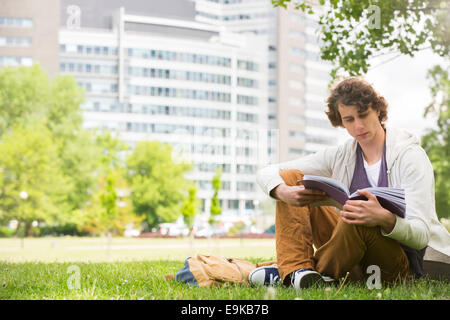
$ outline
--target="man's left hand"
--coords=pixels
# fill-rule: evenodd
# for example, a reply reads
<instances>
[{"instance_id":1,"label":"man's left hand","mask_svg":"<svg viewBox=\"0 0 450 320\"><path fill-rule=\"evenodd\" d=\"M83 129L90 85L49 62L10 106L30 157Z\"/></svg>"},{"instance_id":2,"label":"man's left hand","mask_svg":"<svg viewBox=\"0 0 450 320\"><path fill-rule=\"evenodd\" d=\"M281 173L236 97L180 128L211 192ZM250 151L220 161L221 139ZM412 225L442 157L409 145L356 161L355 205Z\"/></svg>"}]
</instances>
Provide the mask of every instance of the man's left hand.
<instances>
[{"instance_id":1,"label":"man's left hand","mask_svg":"<svg viewBox=\"0 0 450 320\"><path fill-rule=\"evenodd\" d=\"M381 226L387 234L392 230L395 225L395 216L389 211L381 206L376 196L365 190L356 190L359 194L364 196L369 200L347 200L340 213L343 221L350 224L361 225L368 227Z\"/></svg>"}]
</instances>

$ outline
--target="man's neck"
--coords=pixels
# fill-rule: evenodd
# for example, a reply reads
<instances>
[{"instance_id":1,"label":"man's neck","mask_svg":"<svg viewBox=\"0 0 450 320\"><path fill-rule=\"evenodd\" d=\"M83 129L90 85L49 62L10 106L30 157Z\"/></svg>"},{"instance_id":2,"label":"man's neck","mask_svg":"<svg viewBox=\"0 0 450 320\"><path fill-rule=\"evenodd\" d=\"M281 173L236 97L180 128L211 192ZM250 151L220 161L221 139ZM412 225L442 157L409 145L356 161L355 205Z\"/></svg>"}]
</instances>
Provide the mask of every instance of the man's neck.
<instances>
[{"instance_id":1,"label":"man's neck","mask_svg":"<svg viewBox=\"0 0 450 320\"><path fill-rule=\"evenodd\" d=\"M383 152L384 148L384 143L386 134L383 128L381 127L380 126L380 130L378 130L373 140L365 144L360 143L361 149L362 149L364 158L368 164L369 165L370 165L380 160L382 157Z\"/></svg>"}]
</instances>

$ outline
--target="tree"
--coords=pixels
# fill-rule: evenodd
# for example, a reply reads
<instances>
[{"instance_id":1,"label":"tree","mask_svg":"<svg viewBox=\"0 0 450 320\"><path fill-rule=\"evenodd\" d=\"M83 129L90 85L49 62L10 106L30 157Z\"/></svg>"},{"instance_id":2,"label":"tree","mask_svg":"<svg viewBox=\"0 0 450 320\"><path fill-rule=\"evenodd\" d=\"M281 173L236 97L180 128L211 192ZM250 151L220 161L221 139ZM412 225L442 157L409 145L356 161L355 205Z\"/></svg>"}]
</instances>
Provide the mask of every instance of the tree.
<instances>
[{"instance_id":1,"label":"tree","mask_svg":"<svg viewBox=\"0 0 450 320\"><path fill-rule=\"evenodd\" d=\"M221 179L222 169L219 165L219 167L217 167L214 175L212 179L212 186L214 191L213 196L211 199L210 215L209 224L213 224L217 223L216 218L222 211L221 207L220 206L220 202L218 196L218 194L222 184Z\"/></svg>"},{"instance_id":2,"label":"tree","mask_svg":"<svg viewBox=\"0 0 450 320\"><path fill-rule=\"evenodd\" d=\"M86 207L75 211L72 216L70 221L75 224L80 232L87 232L93 235L103 234L122 235L129 224L138 225L143 221L142 217L138 217L133 211L129 193L130 189L129 183L124 177L124 168L116 168L116 169L100 175L93 193Z\"/></svg>"},{"instance_id":3,"label":"tree","mask_svg":"<svg viewBox=\"0 0 450 320\"><path fill-rule=\"evenodd\" d=\"M102 175L118 166L123 165L123 161L120 157L120 152L126 150L124 143L113 137L109 132L91 131L81 128L82 120L80 105L84 100L84 90L78 86L74 78L70 76L58 76L50 80L40 65L36 64L30 67L5 67L0 70L0 137L24 126L28 127L36 125L42 132L36 131L36 135L45 134L52 146L53 165L58 175L64 176L64 183L54 185L65 191L57 193L51 203L59 208L50 211L46 222L57 224L69 221L73 218L73 212L81 210L89 204L92 196L97 192L96 185ZM22 142L29 146L30 150L22 150L22 152L39 152L33 144L34 138L32 134L27 134L19 139L29 138L31 142ZM10 179L0 182L0 188L6 189L18 182ZM0 206L6 205L0 196Z\"/></svg>"},{"instance_id":4,"label":"tree","mask_svg":"<svg viewBox=\"0 0 450 320\"><path fill-rule=\"evenodd\" d=\"M194 219L196 214L198 213L199 201L196 195L197 191L197 190L196 186L193 186L188 189L188 196L183 206L182 211L183 218L186 225L188 226L189 230L192 230Z\"/></svg>"},{"instance_id":5,"label":"tree","mask_svg":"<svg viewBox=\"0 0 450 320\"><path fill-rule=\"evenodd\" d=\"M450 88L449 71L439 66L436 66L428 72L428 78L431 78L432 82L430 89L434 100L427 106L424 113L424 117L433 114L438 117L437 122L438 129L434 130L428 130L428 132L422 139L422 143L425 150L429 156L434 168L436 203L436 211L439 217L446 218L450 217L450 149L449 145L450 139L450 107Z\"/></svg>"},{"instance_id":6,"label":"tree","mask_svg":"<svg viewBox=\"0 0 450 320\"><path fill-rule=\"evenodd\" d=\"M88 199L87 189L95 182L92 176L96 161L96 153L90 133L81 129L82 118L79 105L84 99L84 94L82 88L78 87L73 77L65 76L57 76L51 81L38 63L30 67L5 67L0 70L0 136L17 125L28 123L38 123L43 124L51 135L51 139L56 148L59 161L55 164L59 165L62 172L68 179L66 185L69 189L59 203L65 203L65 208L60 213L68 215L71 210L82 207Z\"/></svg>"},{"instance_id":7,"label":"tree","mask_svg":"<svg viewBox=\"0 0 450 320\"><path fill-rule=\"evenodd\" d=\"M26 235L30 235L31 223L36 220L49 222L57 220L59 214L65 207L64 197L70 188L70 182L60 169L57 148L53 141L52 134L43 123L29 121L30 123L17 123L2 135L0 142L0 189L0 220L4 222L14 219L18 220L20 225L24 225ZM20 197L21 192L25 192L28 196L25 200Z\"/></svg>"},{"instance_id":8,"label":"tree","mask_svg":"<svg viewBox=\"0 0 450 320\"><path fill-rule=\"evenodd\" d=\"M126 176L131 186L131 197L134 210L137 214L145 216L147 224L150 228L155 227L161 223L166 222L173 222L180 216L190 183L189 181L185 179L184 175L192 166L183 162L175 163L172 158L172 146L167 144L156 141L140 141L132 153L126 158L127 172Z\"/></svg>"},{"instance_id":9,"label":"tree","mask_svg":"<svg viewBox=\"0 0 450 320\"><path fill-rule=\"evenodd\" d=\"M370 58L394 53L398 56L403 55L413 56L417 52L426 48L430 48L441 57L448 57L449 53L450 33L450 5L448 1L442 0L380 0L376 1L368 0L354 1L320 0L318 5L312 4L308 1L272 0L273 5L286 8L290 2L296 8L310 15L321 10L319 21L319 32L321 43L321 59L333 62L335 66L331 72L332 80L342 71L352 76L366 73L370 66Z\"/></svg>"}]
</instances>

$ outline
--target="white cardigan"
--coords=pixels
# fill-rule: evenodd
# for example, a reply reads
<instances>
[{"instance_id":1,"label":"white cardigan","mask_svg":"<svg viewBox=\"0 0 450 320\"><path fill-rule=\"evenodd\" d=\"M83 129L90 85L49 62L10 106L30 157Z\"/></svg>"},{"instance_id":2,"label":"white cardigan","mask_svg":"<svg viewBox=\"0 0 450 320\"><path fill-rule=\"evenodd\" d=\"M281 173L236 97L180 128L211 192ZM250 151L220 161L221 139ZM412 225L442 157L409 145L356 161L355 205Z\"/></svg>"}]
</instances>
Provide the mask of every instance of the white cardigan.
<instances>
[{"instance_id":1,"label":"white cardigan","mask_svg":"<svg viewBox=\"0 0 450 320\"><path fill-rule=\"evenodd\" d=\"M388 234L381 231L383 235L396 240L414 249L421 249L428 245L434 249L450 256L450 234L438 220L435 209L435 186L433 168L426 153L420 145L420 140L413 134L404 130L386 127L386 155L388 182L389 187L403 188L405 192L406 210L405 218L396 217L396 223L393 230ZM342 145L326 148L313 154L297 159L267 166L259 170L256 179L263 191L270 196L270 191L283 182L278 171L289 169L299 169L305 174L330 177L342 182L349 188L353 176L356 160L356 154L357 140L350 139Z\"/></svg>"}]
</instances>

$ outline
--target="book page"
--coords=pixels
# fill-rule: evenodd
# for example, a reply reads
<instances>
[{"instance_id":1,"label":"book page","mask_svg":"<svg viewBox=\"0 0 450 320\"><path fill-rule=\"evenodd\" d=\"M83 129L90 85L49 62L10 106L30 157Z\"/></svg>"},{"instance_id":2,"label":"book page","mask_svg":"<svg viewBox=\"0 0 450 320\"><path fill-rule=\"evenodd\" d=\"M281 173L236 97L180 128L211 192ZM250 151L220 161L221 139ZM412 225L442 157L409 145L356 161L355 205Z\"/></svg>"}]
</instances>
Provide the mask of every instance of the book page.
<instances>
[{"instance_id":1,"label":"book page","mask_svg":"<svg viewBox=\"0 0 450 320\"><path fill-rule=\"evenodd\" d=\"M348 189L344 184L337 180L330 178L319 176L308 175L304 175L303 180L317 181L319 182L335 188L336 189L344 193L348 196L350 196Z\"/></svg>"},{"instance_id":2,"label":"book page","mask_svg":"<svg viewBox=\"0 0 450 320\"><path fill-rule=\"evenodd\" d=\"M342 210L343 206L338 202L332 198L329 198L329 199L322 201L315 202L309 205L309 207L329 206L332 206L337 208L340 210Z\"/></svg>"}]
</instances>

